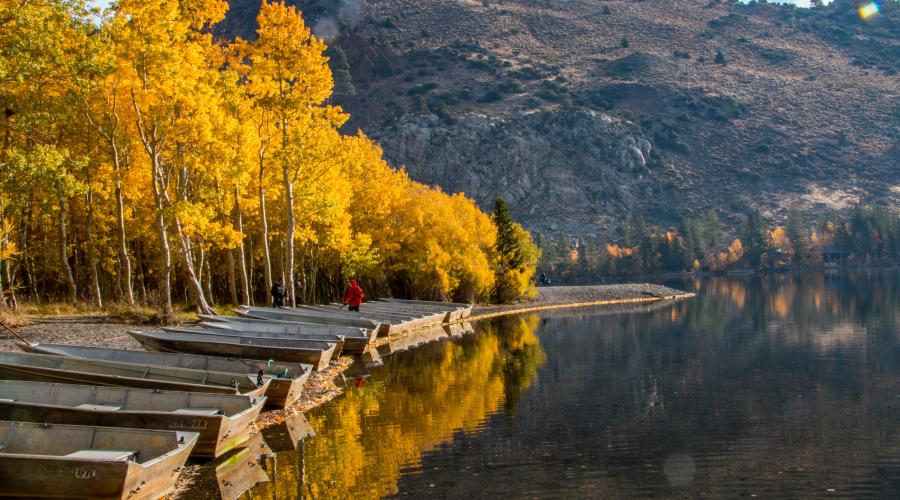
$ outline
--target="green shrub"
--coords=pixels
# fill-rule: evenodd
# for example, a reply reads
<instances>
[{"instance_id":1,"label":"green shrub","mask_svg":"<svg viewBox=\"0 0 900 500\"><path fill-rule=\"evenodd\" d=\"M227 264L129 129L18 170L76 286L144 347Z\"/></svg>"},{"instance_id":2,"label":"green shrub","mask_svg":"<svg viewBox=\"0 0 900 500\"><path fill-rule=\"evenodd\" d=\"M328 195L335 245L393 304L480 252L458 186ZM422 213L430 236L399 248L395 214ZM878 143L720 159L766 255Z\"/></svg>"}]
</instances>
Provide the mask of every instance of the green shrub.
<instances>
[{"instance_id":1,"label":"green shrub","mask_svg":"<svg viewBox=\"0 0 900 500\"><path fill-rule=\"evenodd\" d=\"M722 53L720 49L716 54L714 60L715 64L723 65L727 65L727 61L723 53Z\"/></svg>"},{"instance_id":2,"label":"green shrub","mask_svg":"<svg viewBox=\"0 0 900 500\"><path fill-rule=\"evenodd\" d=\"M501 92L496 89L493 89L486 92L479 100L480 102L485 103L489 103L496 102L502 100L504 96Z\"/></svg>"}]
</instances>

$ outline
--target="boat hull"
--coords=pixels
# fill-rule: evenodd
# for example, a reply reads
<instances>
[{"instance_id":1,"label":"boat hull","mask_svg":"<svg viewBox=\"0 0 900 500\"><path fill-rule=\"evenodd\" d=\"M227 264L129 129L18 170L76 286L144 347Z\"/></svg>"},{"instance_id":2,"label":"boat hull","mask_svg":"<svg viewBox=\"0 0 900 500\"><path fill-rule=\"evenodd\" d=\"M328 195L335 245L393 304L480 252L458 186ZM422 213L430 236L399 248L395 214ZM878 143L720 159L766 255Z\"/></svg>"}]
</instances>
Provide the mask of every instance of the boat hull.
<instances>
[{"instance_id":1,"label":"boat hull","mask_svg":"<svg viewBox=\"0 0 900 500\"><path fill-rule=\"evenodd\" d=\"M154 500L167 495L173 491L179 474L189 455L197 437L187 433L178 433L185 438L185 443L172 451L145 464L122 460L120 461L0 452L0 497L108 500L116 499L139 500ZM149 431L134 430L141 434Z\"/></svg>"},{"instance_id":2,"label":"boat hull","mask_svg":"<svg viewBox=\"0 0 900 500\"><path fill-rule=\"evenodd\" d=\"M262 344L253 345L230 342L217 342L215 337L208 341L204 340L180 340L176 337L149 336L135 332L129 333L148 350L163 352L179 352L204 355L234 356L242 358L259 359L271 359L278 361L307 364L312 365L315 370L321 370L328 366L336 347L325 350L313 349L300 349L269 346Z\"/></svg>"},{"instance_id":3,"label":"boat hull","mask_svg":"<svg viewBox=\"0 0 900 500\"><path fill-rule=\"evenodd\" d=\"M340 354L361 355L369 345L371 339L364 337L323 336L288 333L257 331L248 331L237 329L217 328L210 326L205 329L185 329L169 328L165 331L180 333L229 337L284 340L326 342L343 342Z\"/></svg>"},{"instance_id":4,"label":"boat hull","mask_svg":"<svg viewBox=\"0 0 900 500\"><path fill-rule=\"evenodd\" d=\"M179 353L135 351L101 348L47 344L28 344L17 341L17 346L26 352L55 355L87 359L96 359L148 364L171 367L218 371L232 373L247 373L255 375L260 371L268 374L286 372L288 377L273 377L265 392L266 400L265 409L281 409L291 405L300 398L312 367L308 365L272 363L261 360L230 358Z\"/></svg>"},{"instance_id":5,"label":"boat hull","mask_svg":"<svg viewBox=\"0 0 900 500\"><path fill-rule=\"evenodd\" d=\"M216 457L245 443L250 437L250 430L265 401L260 399L251 410L228 420L222 415L194 415L166 412L112 411L100 411L60 406L4 401L0 399L0 420L108 427L128 427L136 429L154 429L164 431L178 430L197 433L197 443L190 455L198 457Z\"/></svg>"},{"instance_id":6,"label":"boat hull","mask_svg":"<svg viewBox=\"0 0 900 500\"><path fill-rule=\"evenodd\" d=\"M120 386L153 389L175 390L224 394L238 394L237 389L219 386L208 386L150 379L141 379L111 375L97 374L38 367L23 367L4 364L0 364L0 379L34 381L89 385ZM238 393L246 396L259 397L264 396L269 384L265 384L257 389Z\"/></svg>"}]
</instances>

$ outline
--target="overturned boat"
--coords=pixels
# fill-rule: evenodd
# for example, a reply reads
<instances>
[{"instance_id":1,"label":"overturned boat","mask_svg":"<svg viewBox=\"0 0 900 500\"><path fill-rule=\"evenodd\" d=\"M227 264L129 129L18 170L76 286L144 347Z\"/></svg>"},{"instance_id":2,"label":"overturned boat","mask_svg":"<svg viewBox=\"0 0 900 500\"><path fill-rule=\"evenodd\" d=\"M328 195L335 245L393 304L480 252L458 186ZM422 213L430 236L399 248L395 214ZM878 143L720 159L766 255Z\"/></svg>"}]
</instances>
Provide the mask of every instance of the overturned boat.
<instances>
[{"instance_id":1,"label":"overturned boat","mask_svg":"<svg viewBox=\"0 0 900 500\"><path fill-rule=\"evenodd\" d=\"M341 304L319 305L299 305L294 308L284 308L274 309L246 306L234 310L243 320L221 319L220 322L233 323L260 320L276 321L280 323L289 322L300 324L316 323L326 325L363 326L358 322L365 321L381 325L377 328L379 336L426 329L445 324L461 321L471 314L472 305L464 304L392 299L381 299L376 301L363 303L358 312L345 311Z\"/></svg>"},{"instance_id":2,"label":"overturned boat","mask_svg":"<svg viewBox=\"0 0 900 500\"><path fill-rule=\"evenodd\" d=\"M168 494L174 489L178 475L198 439L198 434L190 432L172 431L0 421L0 497L41 498L102 499L154 500Z\"/></svg>"},{"instance_id":3,"label":"overturned boat","mask_svg":"<svg viewBox=\"0 0 900 500\"><path fill-rule=\"evenodd\" d=\"M379 305L383 307L397 308L410 311L426 312L443 315L443 323L451 323L463 320L470 315L473 307L471 304L433 302L396 299L379 299L374 302L367 303L365 304L373 306Z\"/></svg>"},{"instance_id":4,"label":"overturned boat","mask_svg":"<svg viewBox=\"0 0 900 500\"><path fill-rule=\"evenodd\" d=\"M212 316L200 315L201 320L200 325L226 325L236 328L249 326L254 327L262 326L271 328L288 329L293 332L315 334L327 334L354 337L362 336L367 337L373 337L377 330L379 325L370 321L364 321L364 326L351 326L324 324L294 321L240 317Z\"/></svg>"},{"instance_id":5,"label":"overturned boat","mask_svg":"<svg viewBox=\"0 0 900 500\"><path fill-rule=\"evenodd\" d=\"M42 382L0 380L0 420L46 423L188 431L198 433L198 439L192 453L196 456L216 457L248 441L251 429L265 402L265 397L255 398L233 395L182 392L132 388L58 384Z\"/></svg>"}]
</instances>

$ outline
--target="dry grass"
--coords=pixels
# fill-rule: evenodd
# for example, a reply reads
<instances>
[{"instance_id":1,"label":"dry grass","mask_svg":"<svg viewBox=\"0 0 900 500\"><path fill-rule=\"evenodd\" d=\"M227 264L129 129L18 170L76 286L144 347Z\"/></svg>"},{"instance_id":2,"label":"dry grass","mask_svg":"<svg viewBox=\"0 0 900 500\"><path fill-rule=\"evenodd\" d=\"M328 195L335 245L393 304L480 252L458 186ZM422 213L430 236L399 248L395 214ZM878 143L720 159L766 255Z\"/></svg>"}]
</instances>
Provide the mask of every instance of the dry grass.
<instances>
[{"instance_id":1,"label":"dry grass","mask_svg":"<svg viewBox=\"0 0 900 500\"><path fill-rule=\"evenodd\" d=\"M173 323L179 324L198 320L196 314L186 305L176 306L174 316L167 321L162 321L158 310L142 305L136 305L132 306L124 303L110 302L101 307L83 302L70 303L66 302L54 302L50 303L22 303L17 310L0 309L0 318L9 325L16 326L23 326L29 324L32 319L41 318L63 318L94 317L131 324L150 324Z\"/></svg>"}]
</instances>

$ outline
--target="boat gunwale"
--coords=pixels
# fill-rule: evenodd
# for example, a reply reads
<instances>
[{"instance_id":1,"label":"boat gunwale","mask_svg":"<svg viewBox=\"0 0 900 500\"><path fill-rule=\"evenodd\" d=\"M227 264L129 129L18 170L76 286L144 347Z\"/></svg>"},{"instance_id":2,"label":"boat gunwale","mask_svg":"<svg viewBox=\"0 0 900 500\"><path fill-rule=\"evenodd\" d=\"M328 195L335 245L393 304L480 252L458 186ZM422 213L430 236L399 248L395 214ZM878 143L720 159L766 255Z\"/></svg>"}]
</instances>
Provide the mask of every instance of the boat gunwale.
<instances>
[{"instance_id":1,"label":"boat gunwale","mask_svg":"<svg viewBox=\"0 0 900 500\"><path fill-rule=\"evenodd\" d=\"M265 360L227 356L216 356L174 352L142 351L111 348L99 346L91 346L45 343L27 344L16 340L16 345L25 352L36 354L42 354L67 358L140 364L145 364L134 361L123 361L109 360L72 354L40 351L41 348L50 350L69 347L93 349L108 351L120 351L124 353L135 353L139 355L171 355L204 358L217 358L237 362L241 362L258 371L260 367L250 366L255 363L265 365L269 362ZM306 376L313 371L312 365L304 363L298 363L283 361L276 362L291 365L297 365L291 368L300 369L300 373L295 377L279 377L269 372L264 373L265 377L275 380L294 380ZM231 374L250 377L250 374L230 371L210 370L153 363L146 363L167 368L175 368L206 371ZM38 352L29 351L29 348L37 348Z\"/></svg>"},{"instance_id":2,"label":"boat gunwale","mask_svg":"<svg viewBox=\"0 0 900 500\"><path fill-rule=\"evenodd\" d=\"M164 460L188 448L188 454L199 438L199 433L195 432L178 430L162 430L124 427L88 426L80 425L7 421L0 421L0 423L11 423L17 426L37 427L42 429L58 427L71 428L99 428L111 430L123 434L135 435L136 434L175 433L175 448L162 454L158 455L146 462L141 462L125 460L113 460L97 458L80 457L76 459L62 455L49 455L18 453L11 453L0 450L0 457L16 457L58 460L74 462L122 463L136 465L142 467L148 467L153 464ZM185 436L185 442L181 442L180 436Z\"/></svg>"},{"instance_id":3,"label":"boat gunwale","mask_svg":"<svg viewBox=\"0 0 900 500\"><path fill-rule=\"evenodd\" d=\"M125 365L125 368L132 367L156 368L184 373L191 372L220 375L224 375L228 378L244 378L247 383L246 388L258 388L267 385L260 386L255 383L248 374L244 374L187 368L173 367L130 362L100 360L92 358L84 358L32 353L28 352L22 353L12 351L0 352L0 365L9 369L13 367L34 368L59 372L69 372L102 375L108 377L126 379L156 381L163 383L171 383L202 386L230 388L236 390L240 388L229 385L220 385L204 382L199 384L194 380L185 382L133 377L120 375L76 370L74 366L69 369L54 367L42 367L8 362L2 359L4 355L14 355L37 356L41 359L59 359L69 361L80 361L89 364L93 363L99 366L108 365Z\"/></svg>"},{"instance_id":4,"label":"boat gunwale","mask_svg":"<svg viewBox=\"0 0 900 500\"><path fill-rule=\"evenodd\" d=\"M315 358L318 352L318 360L314 363L294 361L285 361L290 363L309 364L315 372L328 366L331 360L340 355L339 345L335 344L326 350L316 349L303 349L291 347L280 347L262 344L256 345L237 342L221 342L202 340L190 340L190 343L199 344L208 348L225 345L237 348L250 348L275 350L287 353L297 357L304 356ZM174 350L166 345L179 340L137 331L127 332L145 348L150 351L174 353L184 353L184 351ZM230 337L214 337L218 339L227 339ZM272 357L272 359L278 361L282 360ZM272 379L268 379L267 384L271 382ZM285 381L294 379L281 379Z\"/></svg>"},{"instance_id":5,"label":"boat gunwale","mask_svg":"<svg viewBox=\"0 0 900 500\"><path fill-rule=\"evenodd\" d=\"M261 320L257 322L248 323L230 322L205 320L193 326L205 327L220 330L253 331L255 330L239 330L243 325L263 326L270 326L274 328L280 327L287 328L295 325L301 329L307 324L287 323L274 323L267 325L265 320ZM360 327L346 327L350 332L346 334L336 333L326 333L304 332L292 333L294 332L268 332L271 333L289 333L298 335L341 336L348 338L368 338L371 333L372 329ZM316 327L321 325L312 325Z\"/></svg>"}]
</instances>

